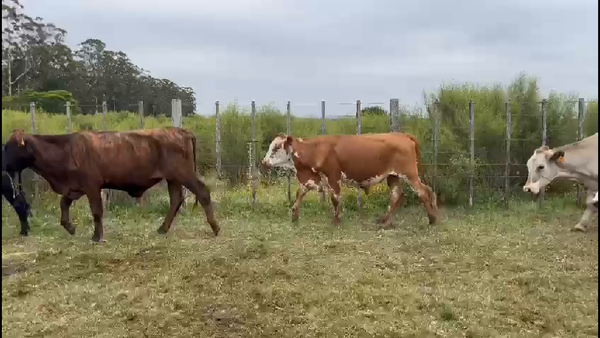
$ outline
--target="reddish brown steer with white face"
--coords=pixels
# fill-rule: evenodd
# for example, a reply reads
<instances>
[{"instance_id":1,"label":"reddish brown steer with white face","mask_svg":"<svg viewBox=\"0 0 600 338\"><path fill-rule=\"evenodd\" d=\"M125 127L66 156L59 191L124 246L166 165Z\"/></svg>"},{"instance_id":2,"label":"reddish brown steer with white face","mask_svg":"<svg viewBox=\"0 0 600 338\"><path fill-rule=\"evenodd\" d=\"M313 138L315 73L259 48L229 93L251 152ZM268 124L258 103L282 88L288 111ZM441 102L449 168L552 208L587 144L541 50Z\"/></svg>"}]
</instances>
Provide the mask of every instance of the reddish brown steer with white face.
<instances>
[{"instance_id":1,"label":"reddish brown steer with white face","mask_svg":"<svg viewBox=\"0 0 600 338\"><path fill-rule=\"evenodd\" d=\"M303 139L281 134L277 135L271 143L267 153L261 164L262 170L274 167L287 167L295 170L300 186L293 209L292 221L298 220L301 200L309 190L317 189L321 179L331 192L331 199L334 209L334 224L339 224L340 183L345 182L357 184L368 194L370 187L386 180L390 191L390 202L387 212L379 218L379 222L387 225L393 212L399 204L403 195L401 179L407 181L422 201L429 216L429 223L433 224L437 218L436 196L427 185L421 182L417 165L420 158L418 142L414 136L402 133L387 133L381 134L347 135L329 135Z\"/></svg>"}]
</instances>

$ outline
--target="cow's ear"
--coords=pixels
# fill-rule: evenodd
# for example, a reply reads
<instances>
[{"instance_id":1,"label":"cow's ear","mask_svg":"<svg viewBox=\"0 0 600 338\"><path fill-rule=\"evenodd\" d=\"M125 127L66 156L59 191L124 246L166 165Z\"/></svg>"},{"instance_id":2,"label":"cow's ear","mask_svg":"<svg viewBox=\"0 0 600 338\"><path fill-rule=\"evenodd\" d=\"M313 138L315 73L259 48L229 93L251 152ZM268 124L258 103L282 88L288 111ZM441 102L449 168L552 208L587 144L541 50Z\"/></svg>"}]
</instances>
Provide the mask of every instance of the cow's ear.
<instances>
[{"instance_id":1,"label":"cow's ear","mask_svg":"<svg viewBox=\"0 0 600 338\"><path fill-rule=\"evenodd\" d=\"M293 140L292 136L288 135L285 142L286 147L290 146L291 145Z\"/></svg>"},{"instance_id":2,"label":"cow's ear","mask_svg":"<svg viewBox=\"0 0 600 338\"><path fill-rule=\"evenodd\" d=\"M560 150L552 153L549 159L551 161L558 161L556 162L562 163L564 160L564 155L565 155L564 151Z\"/></svg>"}]
</instances>

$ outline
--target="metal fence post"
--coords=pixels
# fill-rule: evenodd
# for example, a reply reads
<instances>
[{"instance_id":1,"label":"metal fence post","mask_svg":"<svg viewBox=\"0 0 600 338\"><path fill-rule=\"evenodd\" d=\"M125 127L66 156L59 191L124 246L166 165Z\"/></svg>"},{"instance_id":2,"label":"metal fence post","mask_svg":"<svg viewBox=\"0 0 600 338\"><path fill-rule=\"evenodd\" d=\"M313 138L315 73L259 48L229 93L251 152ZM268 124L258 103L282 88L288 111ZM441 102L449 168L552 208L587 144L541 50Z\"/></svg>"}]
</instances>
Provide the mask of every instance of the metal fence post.
<instances>
[{"instance_id":1,"label":"metal fence post","mask_svg":"<svg viewBox=\"0 0 600 338\"><path fill-rule=\"evenodd\" d=\"M356 103L356 109L357 129L357 135L361 135L362 131L362 117L361 100L357 100ZM361 190L359 185L357 183L357 207L360 208L361 204Z\"/></svg>"},{"instance_id":2,"label":"metal fence post","mask_svg":"<svg viewBox=\"0 0 600 338\"><path fill-rule=\"evenodd\" d=\"M439 123L439 110L438 108L439 102L437 99L432 105L431 111L433 115L434 119L433 144L433 172L433 192L437 194L437 177L438 165L437 161L438 153L438 145Z\"/></svg>"},{"instance_id":3,"label":"metal fence post","mask_svg":"<svg viewBox=\"0 0 600 338\"><path fill-rule=\"evenodd\" d=\"M291 102L288 100L286 104L286 133L287 135L291 135ZM291 206L292 201L291 186L291 172L292 171L288 170L287 175L287 190L288 202Z\"/></svg>"},{"instance_id":4,"label":"metal fence post","mask_svg":"<svg viewBox=\"0 0 600 338\"><path fill-rule=\"evenodd\" d=\"M578 103L578 141L582 140L585 137L584 132L585 110L585 102L584 98L579 98ZM577 183L577 206L581 206L582 204L582 193L581 184Z\"/></svg>"},{"instance_id":5,"label":"metal fence post","mask_svg":"<svg viewBox=\"0 0 600 338\"><path fill-rule=\"evenodd\" d=\"M256 192L257 184L254 173L255 173L256 143L256 128L255 124L256 108L255 100L252 100L251 105L251 138L252 136L251 144L251 166L252 174L251 178L252 182L252 209L254 210L256 202Z\"/></svg>"},{"instance_id":6,"label":"metal fence post","mask_svg":"<svg viewBox=\"0 0 600 338\"><path fill-rule=\"evenodd\" d=\"M505 103L506 125L506 144L505 167L505 205L508 209L509 204L510 188L510 159L511 137L511 128L512 130L511 118L510 99Z\"/></svg>"},{"instance_id":7,"label":"metal fence post","mask_svg":"<svg viewBox=\"0 0 600 338\"><path fill-rule=\"evenodd\" d=\"M542 119L542 146L546 146L547 144L547 109L546 105L547 103L546 99L542 99L541 103ZM545 188L540 191L539 201L538 199L539 207L542 207L545 197Z\"/></svg>"},{"instance_id":8,"label":"metal fence post","mask_svg":"<svg viewBox=\"0 0 600 338\"><path fill-rule=\"evenodd\" d=\"M399 99L390 99L390 112L391 126L390 130L393 132L398 132L400 131L399 124Z\"/></svg>"},{"instance_id":9,"label":"metal fence post","mask_svg":"<svg viewBox=\"0 0 600 338\"><path fill-rule=\"evenodd\" d=\"M104 101L102 103L103 122L103 130L106 131L107 129L107 103L108 102Z\"/></svg>"},{"instance_id":10,"label":"metal fence post","mask_svg":"<svg viewBox=\"0 0 600 338\"><path fill-rule=\"evenodd\" d=\"M140 119L140 129L143 129L144 127L144 102L140 100L139 102L138 100L138 112Z\"/></svg>"},{"instance_id":11,"label":"metal fence post","mask_svg":"<svg viewBox=\"0 0 600 338\"><path fill-rule=\"evenodd\" d=\"M221 169L222 165L221 152L221 125L220 108L220 104L219 100L216 100L215 103L216 128L216 166L217 176L220 180L221 176Z\"/></svg>"},{"instance_id":12,"label":"metal fence post","mask_svg":"<svg viewBox=\"0 0 600 338\"><path fill-rule=\"evenodd\" d=\"M474 204L474 184L475 162L475 116L474 101L471 99L469 103L469 123L470 145L470 163L469 186L469 205L471 208Z\"/></svg>"},{"instance_id":13,"label":"metal fence post","mask_svg":"<svg viewBox=\"0 0 600 338\"><path fill-rule=\"evenodd\" d=\"M325 135L326 133L326 111L325 100L321 100L321 135ZM321 192L321 202L325 204L326 198L325 200L326 195L325 188L325 184L324 180L320 180Z\"/></svg>"},{"instance_id":14,"label":"metal fence post","mask_svg":"<svg viewBox=\"0 0 600 338\"><path fill-rule=\"evenodd\" d=\"M71 133L72 129L71 110L71 103L72 102L68 101L65 103L66 107L67 125L67 133Z\"/></svg>"}]
</instances>

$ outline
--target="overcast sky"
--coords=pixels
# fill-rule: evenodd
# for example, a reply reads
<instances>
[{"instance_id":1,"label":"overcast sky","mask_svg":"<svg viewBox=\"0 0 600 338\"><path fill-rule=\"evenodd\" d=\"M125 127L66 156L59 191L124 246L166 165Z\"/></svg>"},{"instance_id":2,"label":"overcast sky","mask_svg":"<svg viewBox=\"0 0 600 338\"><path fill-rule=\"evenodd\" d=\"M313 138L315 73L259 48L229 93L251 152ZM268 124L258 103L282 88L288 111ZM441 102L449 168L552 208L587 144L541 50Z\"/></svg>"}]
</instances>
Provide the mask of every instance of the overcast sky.
<instances>
[{"instance_id":1,"label":"overcast sky","mask_svg":"<svg viewBox=\"0 0 600 338\"><path fill-rule=\"evenodd\" d=\"M22 0L28 14L41 17L68 31L67 43L73 47L88 38L98 38L106 43L108 49L125 51L133 61L156 77L168 78L181 85L194 88L200 113L212 113L215 100L230 102L237 99L243 106L253 99L259 104L271 102L282 108L289 99L296 106L295 113L317 115L320 100L325 99L330 112L336 103L355 101L388 103L390 98L398 97L403 105L422 105L422 90L434 90L443 82L509 83L521 72L537 76L543 93L553 90L568 93L577 93L584 98L598 98L598 0L457 0L451 1L435 0L404 1L394 0L204 0ZM316 107L299 107L312 103Z\"/></svg>"}]
</instances>

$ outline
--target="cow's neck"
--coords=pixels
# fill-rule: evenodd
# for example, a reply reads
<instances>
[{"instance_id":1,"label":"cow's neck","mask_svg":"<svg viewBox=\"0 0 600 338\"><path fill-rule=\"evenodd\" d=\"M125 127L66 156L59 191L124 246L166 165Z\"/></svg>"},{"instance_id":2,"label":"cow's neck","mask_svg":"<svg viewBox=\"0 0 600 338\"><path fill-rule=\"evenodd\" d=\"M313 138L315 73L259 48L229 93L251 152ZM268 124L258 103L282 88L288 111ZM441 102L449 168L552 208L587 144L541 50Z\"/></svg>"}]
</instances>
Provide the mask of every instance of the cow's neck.
<instances>
[{"instance_id":1,"label":"cow's neck","mask_svg":"<svg viewBox=\"0 0 600 338\"><path fill-rule=\"evenodd\" d=\"M50 173L56 173L64 171L66 168L67 163L65 163L65 145L66 147L65 140L44 136L36 136L32 143L34 154L34 160L31 166L34 171L44 177L51 176Z\"/></svg>"},{"instance_id":2,"label":"cow's neck","mask_svg":"<svg viewBox=\"0 0 600 338\"><path fill-rule=\"evenodd\" d=\"M561 147L561 150L565 152L564 160L557 164L565 173L562 175L572 175L579 179L597 179L597 167L595 171L593 160L597 161L596 157L589 154L590 149L584 144L580 144L575 147Z\"/></svg>"},{"instance_id":3,"label":"cow's neck","mask_svg":"<svg viewBox=\"0 0 600 338\"><path fill-rule=\"evenodd\" d=\"M316 144L308 143L303 140L301 141L295 138L294 137L291 145L292 151L294 164L295 166L306 167L314 167L316 163L312 163L314 160L314 156L309 156L309 154L315 154L313 150L316 146Z\"/></svg>"}]
</instances>

